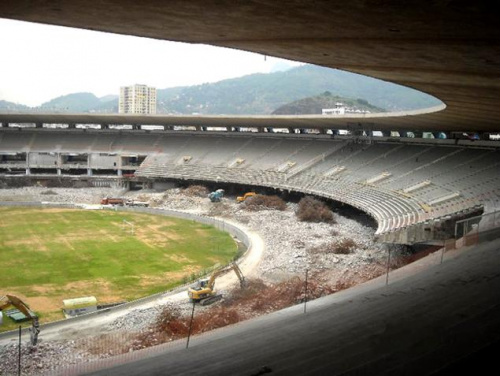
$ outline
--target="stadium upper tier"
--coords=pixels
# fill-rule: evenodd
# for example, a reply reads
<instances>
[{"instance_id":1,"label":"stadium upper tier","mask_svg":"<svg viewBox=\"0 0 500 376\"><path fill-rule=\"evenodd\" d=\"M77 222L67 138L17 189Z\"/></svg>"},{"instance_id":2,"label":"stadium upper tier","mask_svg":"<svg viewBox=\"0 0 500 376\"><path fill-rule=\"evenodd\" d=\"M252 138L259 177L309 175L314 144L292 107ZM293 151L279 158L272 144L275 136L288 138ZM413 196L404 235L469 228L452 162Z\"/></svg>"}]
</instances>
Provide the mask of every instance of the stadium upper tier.
<instances>
[{"instance_id":1,"label":"stadium upper tier","mask_svg":"<svg viewBox=\"0 0 500 376\"><path fill-rule=\"evenodd\" d=\"M103 170L118 177L125 170L135 171L135 177L145 179L173 179L233 183L265 187L317 195L349 204L370 214L378 223L378 235L477 209L483 205L487 212L496 208L500 191L500 176L495 172L500 162L499 143L483 141L381 138L356 137L358 138L298 135L180 132L162 132L156 133L22 130L0 132L0 171L8 175L15 169L33 174L39 169L44 173L75 174L75 169L84 169L82 174Z\"/></svg>"}]
</instances>

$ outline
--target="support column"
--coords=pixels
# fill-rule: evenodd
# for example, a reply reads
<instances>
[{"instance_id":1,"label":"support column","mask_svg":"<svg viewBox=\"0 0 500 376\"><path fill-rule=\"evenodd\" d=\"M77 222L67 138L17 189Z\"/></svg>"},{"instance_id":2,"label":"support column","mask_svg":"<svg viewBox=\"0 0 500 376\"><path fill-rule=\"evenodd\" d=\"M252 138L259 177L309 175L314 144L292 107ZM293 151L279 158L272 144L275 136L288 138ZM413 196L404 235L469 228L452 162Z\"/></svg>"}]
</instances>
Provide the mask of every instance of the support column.
<instances>
[{"instance_id":1,"label":"support column","mask_svg":"<svg viewBox=\"0 0 500 376\"><path fill-rule=\"evenodd\" d=\"M30 175L31 174L30 167L30 154L28 151L26 154L26 175Z\"/></svg>"},{"instance_id":2,"label":"support column","mask_svg":"<svg viewBox=\"0 0 500 376\"><path fill-rule=\"evenodd\" d=\"M87 156L87 174L88 176L92 176L93 174L91 166L91 156L90 152Z\"/></svg>"},{"instance_id":3,"label":"support column","mask_svg":"<svg viewBox=\"0 0 500 376\"><path fill-rule=\"evenodd\" d=\"M411 132L413 133L415 138L423 138L423 132L419 131L415 131Z\"/></svg>"},{"instance_id":4,"label":"support column","mask_svg":"<svg viewBox=\"0 0 500 376\"><path fill-rule=\"evenodd\" d=\"M490 133L486 132L482 132L478 134L480 135L479 136L480 140L490 140Z\"/></svg>"}]
</instances>

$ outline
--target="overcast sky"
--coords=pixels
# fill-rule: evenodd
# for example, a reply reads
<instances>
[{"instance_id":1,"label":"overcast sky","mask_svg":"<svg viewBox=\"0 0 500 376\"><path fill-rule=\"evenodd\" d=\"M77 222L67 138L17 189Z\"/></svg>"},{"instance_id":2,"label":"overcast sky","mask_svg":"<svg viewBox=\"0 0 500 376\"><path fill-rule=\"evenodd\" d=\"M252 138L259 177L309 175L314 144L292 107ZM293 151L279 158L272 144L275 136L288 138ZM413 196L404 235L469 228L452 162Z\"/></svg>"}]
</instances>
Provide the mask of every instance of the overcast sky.
<instances>
[{"instance_id":1,"label":"overcast sky","mask_svg":"<svg viewBox=\"0 0 500 376\"><path fill-rule=\"evenodd\" d=\"M32 106L36 106L61 95L78 92L91 92L100 97L109 94L118 95L120 86L132 85L138 83L153 86L159 89L171 87L192 85L232 78L259 72L268 73L285 62L294 65L298 63L240 51L203 45L186 44L76 29L0 19L0 99Z\"/></svg>"}]
</instances>

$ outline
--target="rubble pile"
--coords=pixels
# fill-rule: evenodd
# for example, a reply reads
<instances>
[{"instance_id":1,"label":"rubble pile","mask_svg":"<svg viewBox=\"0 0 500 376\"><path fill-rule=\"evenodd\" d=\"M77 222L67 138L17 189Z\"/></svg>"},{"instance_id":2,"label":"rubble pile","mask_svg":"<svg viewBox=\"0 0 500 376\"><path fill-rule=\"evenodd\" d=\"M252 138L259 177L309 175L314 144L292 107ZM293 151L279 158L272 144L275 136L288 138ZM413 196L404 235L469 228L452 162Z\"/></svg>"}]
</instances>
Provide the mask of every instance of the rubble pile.
<instances>
[{"instance_id":1,"label":"rubble pile","mask_svg":"<svg viewBox=\"0 0 500 376\"><path fill-rule=\"evenodd\" d=\"M200 215L228 219L258 234L263 240L265 248L255 274L261 279L252 281L247 289L224 292L224 299L216 305L205 307L197 305L193 333L198 333L284 308L306 300L304 281L306 270L309 277L307 300L312 299L346 288L384 273L387 260L387 253L383 246L373 241L374 229L342 216L334 215L334 220L328 223L300 222L296 217L297 204L287 202L284 210L272 210L262 205L256 210L246 210L244 205L236 202L236 197L224 196L221 202L213 203L203 194L203 187L183 189L176 188L161 192L143 190L126 192L121 190L106 188L63 188L26 187L13 189L0 189L0 201L41 201L96 204L104 197L120 197L149 203L152 208L179 210ZM192 305L187 299L182 302L169 302L153 308L131 308L127 314L102 327L102 337L94 337L92 341L58 341L42 342L35 350L23 349L23 358L32 358L37 361L23 363L23 374L46 374L48 370L110 356L162 343L185 336ZM17 373L17 346L9 345L0 348L0 375ZM349 252L331 252L331 244L349 244ZM397 260L397 252L393 252L391 257ZM36 351L35 356L29 355L29 351Z\"/></svg>"},{"instance_id":2,"label":"rubble pile","mask_svg":"<svg viewBox=\"0 0 500 376\"><path fill-rule=\"evenodd\" d=\"M305 281L297 277L277 284L267 284L260 280L250 280L244 289L234 291L219 303L208 307L196 306L191 328L191 334L198 334L240 322L259 315L269 313L309 300L333 293L335 289L314 280L309 280L306 288ZM187 337L191 321L191 310L187 312L176 307L166 306L157 319L149 328L138 335L131 343L131 347L135 350L144 348Z\"/></svg>"},{"instance_id":3,"label":"rubble pile","mask_svg":"<svg viewBox=\"0 0 500 376\"><path fill-rule=\"evenodd\" d=\"M54 342L40 343L34 347L25 343L21 345L21 375L43 375L48 374L52 371L73 364L89 361L88 354L77 349L74 341L52 341ZM0 346L0 375L18 375L19 348L17 344L10 344L12 345Z\"/></svg>"}]
</instances>

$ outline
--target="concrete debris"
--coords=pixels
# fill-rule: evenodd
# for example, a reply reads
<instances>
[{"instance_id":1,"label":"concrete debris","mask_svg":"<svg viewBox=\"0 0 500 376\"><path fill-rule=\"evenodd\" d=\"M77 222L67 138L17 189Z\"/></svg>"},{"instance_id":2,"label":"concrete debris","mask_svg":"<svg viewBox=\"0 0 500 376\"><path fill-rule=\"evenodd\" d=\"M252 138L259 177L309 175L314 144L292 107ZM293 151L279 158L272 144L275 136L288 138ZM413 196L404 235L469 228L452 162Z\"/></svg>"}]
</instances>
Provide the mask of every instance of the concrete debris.
<instances>
[{"instance_id":1,"label":"concrete debris","mask_svg":"<svg viewBox=\"0 0 500 376\"><path fill-rule=\"evenodd\" d=\"M158 208L180 210L204 216L223 218L239 223L260 235L264 241L265 249L256 274L265 284L276 284L298 277L303 279L307 268L320 288L330 292L344 288L381 274L387 255L382 245L373 242L374 229L350 219L336 215L336 224L298 222L295 213L298 204L288 203L285 211L270 210L248 211L236 202L236 197L226 196L218 203L213 203L207 198L197 194L201 188L195 190L171 189L164 192L146 191L129 191L107 188L50 188L50 192L44 187L26 187L13 189L0 189L0 201L44 201L68 203L98 204L103 197L119 197L148 202L151 208ZM127 337L135 333L147 333L165 310L175 309L181 317L189 314L192 306L186 298L185 302L173 302L153 308L131 308L128 314L106 325L98 336L89 337L84 341L73 340L42 342L35 350L23 347L23 359L35 359L31 362L23 362L23 374L47 374L48 371L73 364L111 356L140 348L144 345ZM17 373L17 345L8 345L0 348L0 375ZM357 247L348 254L336 254L329 252L321 252L321 247L328 246L333 240L352 239ZM248 312L247 306L237 313L242 317L251 317L256 312ZM163 342L159 338L151 340L150 344ZM206 308L197 305L197 312ZM262 309L259 314L265 313L269 309ZM231 292L223 292L229 297ZM7 363L3 359L13 359Z\"/></svg>"}]
</instances>

